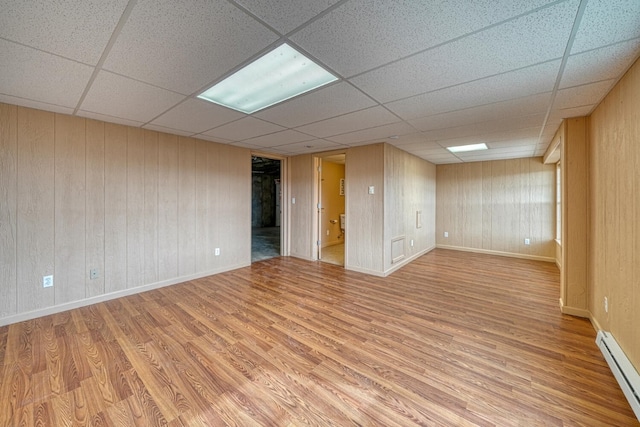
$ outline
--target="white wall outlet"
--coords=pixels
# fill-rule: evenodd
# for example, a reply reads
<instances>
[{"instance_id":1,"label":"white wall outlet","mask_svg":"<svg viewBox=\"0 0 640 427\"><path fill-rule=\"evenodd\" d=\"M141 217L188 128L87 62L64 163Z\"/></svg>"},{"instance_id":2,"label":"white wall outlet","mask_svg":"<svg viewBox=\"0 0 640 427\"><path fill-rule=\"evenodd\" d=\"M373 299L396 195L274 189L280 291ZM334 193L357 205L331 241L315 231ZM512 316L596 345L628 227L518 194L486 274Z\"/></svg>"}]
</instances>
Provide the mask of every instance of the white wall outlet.
<instances>
[{"instance_id":1,"label":"white wall outlet","mask_svg":"<svg viewBox=\"0 0 640 427\"><path fill-rule=\"evenodd\" d=\"M412 238L410 241L410 246L413 247L414 245L414 241Z\"/></svg>"},{"instance_id":2,"label":"white wall outlet","mask_svg":"<svg viewBox=\"0 0 640 427\"><path fill-rule=\"evenodd\" d=\"M220 248L215 248L214 253L215 256L219 256L220 254Z\"/></svg>"},{"instance_id":3,"label":"white wall outlet","mask_svg":"<svg viewBox=\"0 0 640 427\"><path fill-rule=\"evenodd\" d=\"M526 245L530 245L530 240L529 238L525 238L524 240L524 244Z\"/></svg>"},{"instance_id":4,"label":"white wall outlet","mask_svg":"<svg viewBox=\"0 0 640 427\"><path fill-rule=\"evenodd\" d=\"M90 279L93 280L98 279L99 277L99 270L96 268L90 270Z\"/></svg>"},{"instance_id":5,"label":"white wall outlet","mask_svg":"<svg viewBox=\"0 0 640 427\"><path fill-rule=\"evenodd\" d=\"M369 186L368 189L368 194L372 195L375 194L375 187L373 186Z\"/></svg>"},{"instance_id":6,"label":"white wall outlet","mask_svg":"<svg viewBox=\"0 0 640 427\"><path fill-rule=\"evenodd\" d=\"M444 232L444 237L447 238L448 238L449 235L447 231Z\"/></svg>"},{"instance_id":7,"label":"white wall outlet","mask_svg":"<svg viewBox=\"0 0 640 427\"><path fill-rule=\"evenodd\" d=\"M605 295L604 300L604 307L605 313L608 313L608 299Z\"/></svg>"},{"instance_id":8,"label":"white wall outlet","mask_svg":"<svg viewBox=\"0 0 640 427\"><path fill-rule=\"evenodd\" d=\"M42 284L43 288L52 287L53 285L53 275L46 275L48 276L43 276L43 279Z\"/></svg>"},{"instance_id":9,"label":"white wall outlet","mask_svg":"<svg viewBox=\"0 0 640 427\"><path fill-rule=\"evenodd\" d=\"M295 204L296 202L296 200L294 196L291 201L292 204Z\"/></svg>"},{"instance_id":10,"label":"white wall outlet","mask_svg":"<svg viewBox=\"0 0 640 427\"><path fill-rule=\"evenodd\" d=\"M328 228L326 231L326 235L329 236L330 235L330 231Z\"/></svg>"}]
</instances>

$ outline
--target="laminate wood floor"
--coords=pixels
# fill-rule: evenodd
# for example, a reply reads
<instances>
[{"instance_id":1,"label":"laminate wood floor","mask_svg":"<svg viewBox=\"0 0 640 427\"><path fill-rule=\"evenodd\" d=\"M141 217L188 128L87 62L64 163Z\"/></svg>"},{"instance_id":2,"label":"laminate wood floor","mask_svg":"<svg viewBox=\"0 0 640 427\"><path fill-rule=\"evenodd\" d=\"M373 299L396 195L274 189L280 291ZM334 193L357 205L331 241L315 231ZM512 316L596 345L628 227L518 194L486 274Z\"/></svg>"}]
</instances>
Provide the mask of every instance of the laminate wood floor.
<instances>
[{"instance_id":1,"label":"laminate wood floor","mask_svg":"<svg viewBox=\"0 0 640 427\"><path fill-rule=\"evenodd\" d=\"M625 426L639 425L595 343L595 332L588 321L558 313L559 275L554 264L436 249L385 279L347 271L337 266L282 257L254 263L251 267L0 328L0 425L185 426L297 426L302 425L461 426Z\"/></svg>"}]
</instances>

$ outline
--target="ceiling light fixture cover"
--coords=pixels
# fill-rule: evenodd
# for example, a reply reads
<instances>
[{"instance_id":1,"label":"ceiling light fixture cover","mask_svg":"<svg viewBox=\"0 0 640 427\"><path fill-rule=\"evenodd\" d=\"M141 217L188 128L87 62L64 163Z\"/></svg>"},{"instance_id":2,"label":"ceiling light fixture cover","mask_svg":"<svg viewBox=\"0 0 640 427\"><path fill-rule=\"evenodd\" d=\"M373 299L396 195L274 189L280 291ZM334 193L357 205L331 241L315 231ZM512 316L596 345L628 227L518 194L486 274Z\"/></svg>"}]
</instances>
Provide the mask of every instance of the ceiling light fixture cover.
<instances>
[{"instance_id":1,"label":"ceiling light fixture cover","mask_svg":"<svg viewBox=\"0 0 640 427\"><path fill-rule=\"evenodd\" d=\"M264 55L215 85L197 97L244 113L250 114L317 88L339 79L287 44L283 44L274 50Z\"/></svg>"},{"instance_id":2,"label":"ceiling light fixture cover","mask_svg":"<svg viewBox=\"0 0 640 427\"><path fill-rule=\"evenodd\" d=\"M458 146L447 147L447 151L448 150L453 153L464 152L473 151L484 150L488 149L488 148L485 143L482 143L478 144L472 144L468 145Z\"/></svg>"}]
</instances>

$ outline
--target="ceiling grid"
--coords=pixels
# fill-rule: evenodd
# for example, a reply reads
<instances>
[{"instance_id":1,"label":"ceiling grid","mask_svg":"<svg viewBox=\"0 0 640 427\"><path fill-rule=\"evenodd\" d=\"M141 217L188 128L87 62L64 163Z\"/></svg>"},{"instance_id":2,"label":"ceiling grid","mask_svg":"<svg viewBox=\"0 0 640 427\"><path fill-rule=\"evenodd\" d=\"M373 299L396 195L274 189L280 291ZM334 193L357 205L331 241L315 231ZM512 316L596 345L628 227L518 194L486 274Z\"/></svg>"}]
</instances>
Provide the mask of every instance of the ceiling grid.
<instances>
[{"instance_id":1,"label":"ceiling grid","mask_svg":"<svg viewBox=\"0 0 640 427\"><path fill-rule=\"evenodd\" d=\"M220 0L177 2L170 0L23 0L0 0L0 102L10 103L240 146L280 155L292 155L386 142L436 164L542 156L562 118L589 114L640 55L640 0L458 0L392 2L381 0ZM249 115L197 99L199 93L285 41L340 78L335 82ZM489 148L483 151L451 154L446 147L484 142Z\"/></svg>"}]
</instances>

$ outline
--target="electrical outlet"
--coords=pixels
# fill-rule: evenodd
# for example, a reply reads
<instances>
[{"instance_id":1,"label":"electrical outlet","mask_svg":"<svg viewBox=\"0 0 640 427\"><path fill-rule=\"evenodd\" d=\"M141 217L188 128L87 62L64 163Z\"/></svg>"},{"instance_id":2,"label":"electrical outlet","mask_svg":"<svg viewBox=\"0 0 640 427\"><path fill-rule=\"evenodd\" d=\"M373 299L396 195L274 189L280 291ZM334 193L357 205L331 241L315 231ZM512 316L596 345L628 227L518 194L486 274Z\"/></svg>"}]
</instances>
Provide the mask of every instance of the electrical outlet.
<instances>
[{"instance_id":1,"label":"electrical outlet","mask_svg":"<svg viewBox=\"0 0 640 427\"><path fill-rule=\"evenodd\" d=\"M604 307L605 313L608 313L608 299L605 295L604 300Z\"/></svg>"},{"instance_id":2,"label":"electrical outlet","mask_svg":"<svg viewBox=\"0 0 640 427\"><path fill-rule=\"evenodd\" d=\"M447 231L444 232L444 237L447 238L448 238L449 235Z\"/></svg>"},{"instance_id":3,"label":"electrical outlet","mask_svg":"<svg viewBox=\"0 0 640 427\"><path fill-rule=\"evenodd\" d=\"M296 197L292 198L292 204L296 204L296 199L295 198Z\"/></svg>"},{"instance_id":4,"label":"electrical outlet","mask_svg":"<svg viewBox=\"0 0 640 427\"><path fill-rule=\"evenodd\" d=\"M372 195L375 194L375 187L373 186L369 186L368 189L368 194Z\"/></svg>"},{"instance_id":5,"label":"electrical outlet","mask_svg":"<svg viewBox=\"0 0 640 427\"><path fill-rule=\"evenodd\" d=\"M90 270L90 279L93 280L98 279L99 277L99 270L96 268Z\"/></svg>"},{"instance_id":6,"label":"electrical outlet","mask_svg":"<svg viewBox=\"0 0 640 427\"><path fill-rule=\"evenodd\" d=\"M328 228L326 231L326 235L329 236L330 235L330 231Z\"/></svg>"},{"instance_id":7,"label":"electrical outlet","mask_svg":"<svg viewBox=\"0 0 640 427\"><path fill-rule=\"evenodd\" d=\"M524 240L524 244L526 245L530 245L530 240L529 238L525 238Z\"/></svg>"},{"instance_id":8,"label":"electrical outlet","mask_svg":"<svg viewBox=\"0 0 640 427\"><path fill-rule=\"evenodd\" d=\"M219 256L220 254L220 248L215 248L215 253L214 251L215 256Z\"/></svg>"},{"instance_id":9,"label":"electrical outlet","mask_svg":"<svg viewBox=\"0 0 640 427\"><path fill-rule=\"evenodd\" d=\"M410 246L413 247L414 245L414 241L412 238L410 241Z\"/></svg>"},{"instance_id":10,"label":"electrical outlet","mask_svg":"<svg viewBox=\"0 0 640 427\"><path fill-rule=\"evenodd\" d=\"M43 276L43 280L42 284L43 288L52 287L53 285L53 275L49 275L47 276Z\"/></svg>"}]
</instances>

